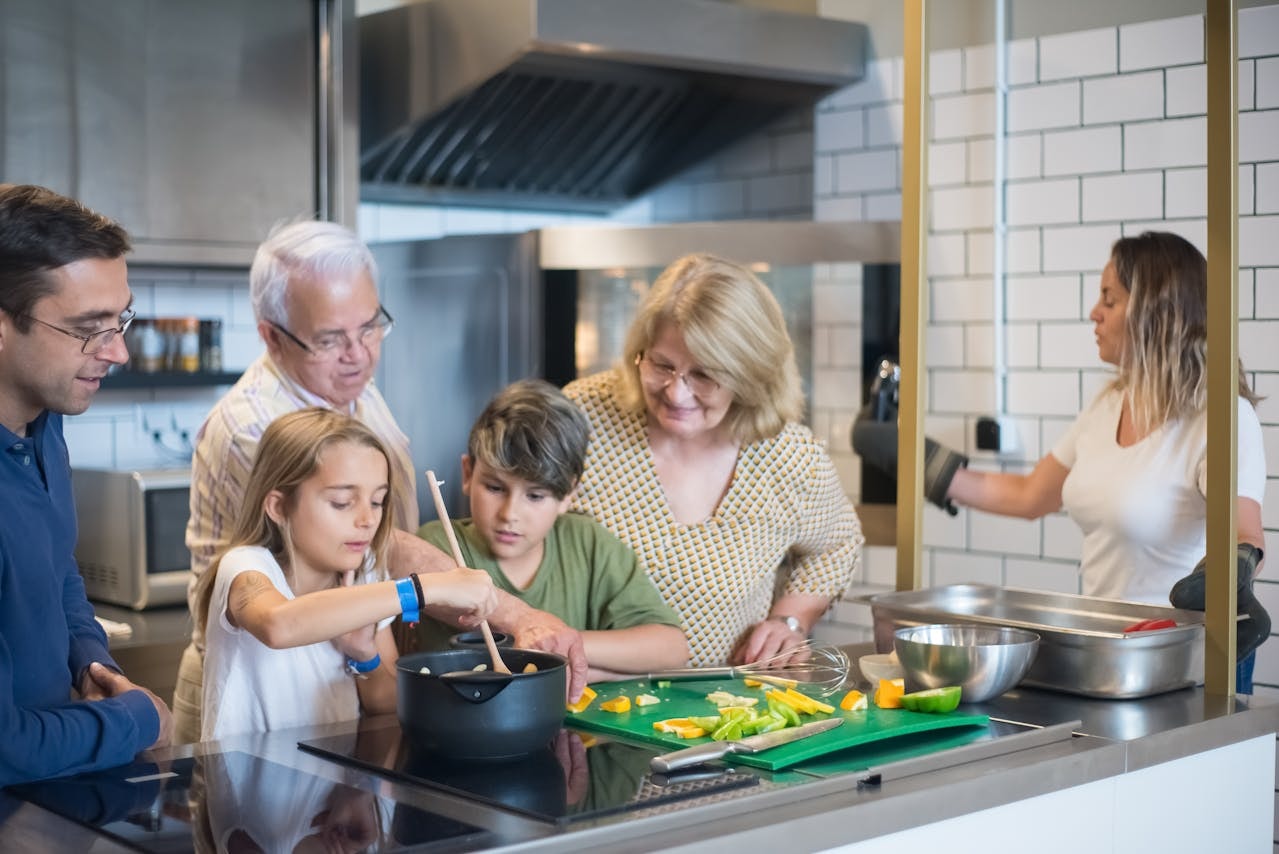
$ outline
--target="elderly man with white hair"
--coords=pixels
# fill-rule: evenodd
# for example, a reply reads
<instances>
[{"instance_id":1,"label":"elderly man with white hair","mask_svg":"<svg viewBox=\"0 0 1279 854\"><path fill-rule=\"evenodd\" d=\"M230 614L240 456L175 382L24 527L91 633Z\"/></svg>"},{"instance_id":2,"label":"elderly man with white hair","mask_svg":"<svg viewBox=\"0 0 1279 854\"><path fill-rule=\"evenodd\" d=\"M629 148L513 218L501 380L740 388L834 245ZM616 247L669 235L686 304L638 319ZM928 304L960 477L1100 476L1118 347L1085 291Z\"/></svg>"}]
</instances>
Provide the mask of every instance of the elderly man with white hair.
<instances>
[{"instance_id":1,"label":"elderly man with white hair","mask_svg":"<svg viewBox=\"0 0 1279 854\"><path fill-rule=\"evenodd\" d=\"M267 351L247 369L235 386L214 406L199 432L192 464L191 515L185 540L192 556L192 585L226 546L263 431L276 417L304 407L322 406L348 413L366 423L385 442L395 466L395 528L388 564L395 575L452 568L451 558L414 535L419 523L414 470L407 440L372 381L381 353L381 344L394 322L378 299L376 263L367 247L350 230L331 222L305 221L277 228L258 249L250 273L251 298L259 332ZM519 646L563 653L570 661L570 696L576 699L585 683L586 664L580 635L552 615L529 608L513 596L503 595L500 607L489 619L498 628L513 633ZM199 739L203 670L203 638L197 633L182 658L173 705L177 744Z\"/></svg>"}]
</instances>

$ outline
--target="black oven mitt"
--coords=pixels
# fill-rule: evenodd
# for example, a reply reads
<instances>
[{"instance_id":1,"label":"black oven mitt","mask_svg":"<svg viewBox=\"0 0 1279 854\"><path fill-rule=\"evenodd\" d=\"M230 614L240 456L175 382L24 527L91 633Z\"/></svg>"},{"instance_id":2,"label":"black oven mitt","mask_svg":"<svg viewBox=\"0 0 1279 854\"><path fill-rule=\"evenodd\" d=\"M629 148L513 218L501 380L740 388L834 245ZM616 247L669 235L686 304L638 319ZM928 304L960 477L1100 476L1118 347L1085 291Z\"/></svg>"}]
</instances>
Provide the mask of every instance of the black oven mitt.
<instances>
[{"instance_id":1,"label":"black oven mitt","mask_svg":"<svg viewBox=\"0 0 1279 854\"><path fill-rule=\"evenodd\" d=\"M890 412L891 420L876 420L872 411L872 404L866 404L855 420L850 437L854 450L869 464L889 475L896 477L898 450L898 427L895 408ZM957 508L947 496L949 486L959 468L968 466L968 457L925 436L924 483L924 498L953 516L957 514Z\"/></svg>"},{"instance_id":2,"label":"black oven mitt","mask_svg":"<svg viewBox=\"0 0 1279 854\"><path fill-rule=\"evenodd\" d=\"M1251 544L1242 542L1237 544L1237 614L1246 615L1251 619L1238 621L1236 642L1237 660L1242 660L1250 654L1268 638L1271 630L1271 618L1253 593L1253 582L1256 570L1264 555L1262 550ZM1170 603L1176 608L1205 611L1205 575L1206 555L1195 567L1192 572L1175 583L1169 595Z\"/></svg>"}]
</instances>

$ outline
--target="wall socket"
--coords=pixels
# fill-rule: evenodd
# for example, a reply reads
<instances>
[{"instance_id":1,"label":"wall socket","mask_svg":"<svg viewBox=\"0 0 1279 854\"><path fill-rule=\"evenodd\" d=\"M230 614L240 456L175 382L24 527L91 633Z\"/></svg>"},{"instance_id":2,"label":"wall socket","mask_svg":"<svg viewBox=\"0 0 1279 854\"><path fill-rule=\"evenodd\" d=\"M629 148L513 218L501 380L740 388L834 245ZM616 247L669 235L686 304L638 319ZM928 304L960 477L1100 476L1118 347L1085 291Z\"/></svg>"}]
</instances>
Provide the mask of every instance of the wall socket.
<instances>
[{"instance_id":1,"label":"wall socket","mask_svg":"<svg viewBox=\"0 0 1279 854\"><path fill-rule=\"evenodd\" d=\"M1018 449L1018 438L1016 426L1011 418L1004 416L982 416L977 420L976 429L975 446L977 450L1003 454L1012 453Z\"/></svg>"}]
</instances>

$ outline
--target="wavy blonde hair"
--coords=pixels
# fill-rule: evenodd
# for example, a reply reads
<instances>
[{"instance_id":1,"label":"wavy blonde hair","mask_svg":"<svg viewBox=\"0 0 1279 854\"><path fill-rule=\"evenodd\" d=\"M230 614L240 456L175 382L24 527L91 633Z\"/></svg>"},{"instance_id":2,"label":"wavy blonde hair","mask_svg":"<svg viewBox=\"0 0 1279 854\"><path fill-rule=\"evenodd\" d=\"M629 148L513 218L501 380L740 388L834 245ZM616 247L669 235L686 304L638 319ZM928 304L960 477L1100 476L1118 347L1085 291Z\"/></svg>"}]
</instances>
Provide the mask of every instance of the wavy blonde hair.
<instances>
[{"instance_id":1,"label":"wavy blonde hair","mask_svg":"<svg viewBox=\"0 0 1279 854\"><path fill-rule=\"evenodd\" d=\"M381 518L370 545L375 567L384 567L387 548L393 527L394 470L387 450L381 441L366 425L354 418L325 408L311 407L286 414L274 420L263 433L228 545L198 579L196 592L197 610L194 616L203 632L206 627L214 583L222 557L231 549L242 546L262 546L275 555L288 576L293 547L287 528L276 523L266 512L266 500L273 491L283 492L285 509L292 512L298 488L318 471L324 453L335 444L348 443L374 449L386 459L389 489L384 500Z\"/></svg>"},{"instance_id":2,"label":"wavy blonde hair","mask_svg":"<svg viewBox=\"0 0 1279 854\"><path fill-rule=\"evenodd\" d=\"M1129 296L1125 317L1126 338L1119 362L1119 374L1111 385L1129 396L1135 425L1141 433L1149 432L1167 422L1195 415L1206 407L1207 391L1206 362L1207 338L1207 269L1205 256L1187 240L1170 232L1146 232L1114 242L1111 255L1117 277ZM1241 361L1238 368L1238 394L1254 405L1260 398L1249 388Z\"/></svg>"},{"instance_id":3,"label":"wavy blonde hair","mask_svg":"<svg viewBox=\"0 0 1279 854\"><path fill-rule=\"evenodd\" d=\"M642 302L628 332L618 372L621 378L621 404L633 412L644 413L645 407L637 360L653 343L661 327L670 324L679 331L696 362L734 397L725 418L725 425L733 437L744 444L776 436L788 422L800 420L804 410L804 397L792 345L778 301L754 274L739 264L708 254L693 254L681 257L664 270Z\"/></svg>"}]
</instances>

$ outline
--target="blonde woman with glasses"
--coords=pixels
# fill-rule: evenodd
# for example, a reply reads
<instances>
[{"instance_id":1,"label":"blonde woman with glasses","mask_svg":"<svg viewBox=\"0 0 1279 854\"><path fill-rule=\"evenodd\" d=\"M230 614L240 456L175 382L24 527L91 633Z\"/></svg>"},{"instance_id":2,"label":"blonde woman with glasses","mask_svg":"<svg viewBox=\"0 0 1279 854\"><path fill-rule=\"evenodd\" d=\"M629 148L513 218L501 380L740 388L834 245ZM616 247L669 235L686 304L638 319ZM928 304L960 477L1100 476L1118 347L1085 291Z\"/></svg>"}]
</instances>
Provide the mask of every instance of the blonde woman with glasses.
<instances>
[{"instance_id":1,"label":"blonde woman with glasses","mask_svg":"<svg viewBox=\"0 0 1279 854\"><path fill-rule=\"evenodd\" d=\"M643 302L629 330L621 363L616 369L573 382L564 390L586 413L594 429L584 473L574 498L574 509L592 515L635 550L667 602L679 612L689 639L693 665L754 662L802 644L819 618L848 585L860 563L863 538L859 522L822 445L802 423L803 397L793 351L777 301L751 272L727 260L700 254L680 258L662 273Z\"/></svg>"}]
</instances>

